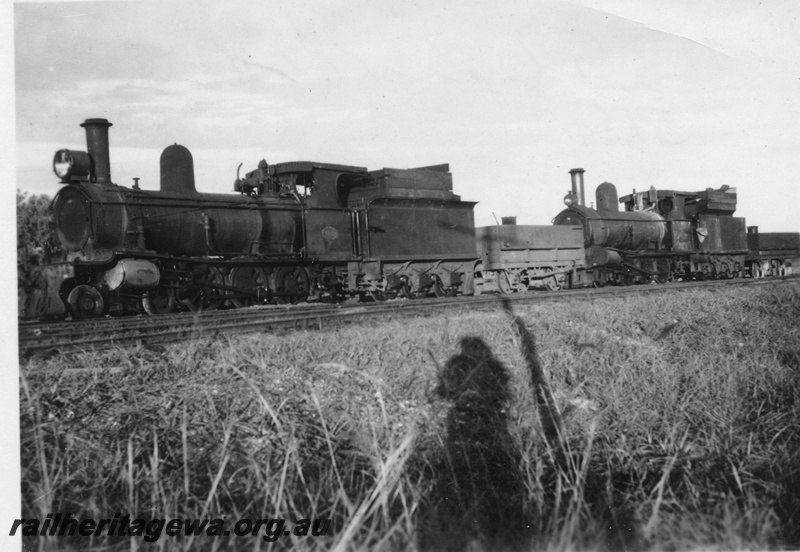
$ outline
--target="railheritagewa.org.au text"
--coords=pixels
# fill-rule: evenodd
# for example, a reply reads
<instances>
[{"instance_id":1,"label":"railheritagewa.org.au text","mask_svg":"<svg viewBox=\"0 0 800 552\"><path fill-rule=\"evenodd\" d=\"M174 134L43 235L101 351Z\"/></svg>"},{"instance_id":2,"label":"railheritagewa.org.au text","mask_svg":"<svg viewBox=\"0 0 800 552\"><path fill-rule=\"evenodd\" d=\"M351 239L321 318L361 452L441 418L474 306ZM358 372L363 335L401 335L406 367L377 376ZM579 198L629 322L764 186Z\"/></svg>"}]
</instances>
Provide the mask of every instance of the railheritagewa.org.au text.
<instances>
[{"instance_id":1,"label":"railheritagewa.org.au text","mask_svg":"<svg viewBox=\"0 0 800 552\"><path fill-rule=\"evenodd\" d=\"M20 534L25 537L65 536L74 537L142 537L145 542L154 542L163 536L174 538L185 537L260 536L266 541L271 542L283 537L319 537L327 535L330 529L331 519L301 519L293 523L281 518L250 519L241 518L234 521L223 518L207 518L203 519L177 518L168 519L162 518L145 519L117 513L113 518L77 518L68 513L49 513L44 519L36 518L14 519L8 536Z\"/></svg>"}]
</instances>

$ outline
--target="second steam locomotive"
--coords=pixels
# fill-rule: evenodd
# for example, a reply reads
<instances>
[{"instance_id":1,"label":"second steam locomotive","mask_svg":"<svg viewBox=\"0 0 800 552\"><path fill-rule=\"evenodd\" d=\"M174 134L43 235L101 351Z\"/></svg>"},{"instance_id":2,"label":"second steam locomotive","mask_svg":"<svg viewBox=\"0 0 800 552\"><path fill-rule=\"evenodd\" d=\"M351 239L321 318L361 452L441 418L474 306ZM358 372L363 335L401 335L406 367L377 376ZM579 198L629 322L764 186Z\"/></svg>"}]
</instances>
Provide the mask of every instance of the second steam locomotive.
<instances>
[{"instance_id":1,"label":"second steam locomotive","mask_svg":"<svg viewBox=\"0 0 800 552\"><path fill-rule=\"evenodd\" d=\"M479 293L493 289L505 294L530 290L669 281L675 279L728 278L786 273L791 268L786 259L799 255L800 234L759 234L754 226L747 231L744 219L735 217L736 194L733 188L708 189L696 193L652 189L618 198L615 185L605 182L596 189L596 208L586 206L582 169L572 169L572 190L565 196L565 207L550 226L517 226L507 219L502 226L474 227L473 203L454 194L449 165L370 171L363 167L307 162L270 164L262 160L255 169L234 182L235 194L209 194L196 191L192 155L184 146L171 145L162 152L159 192L114 184L111 179L108 139L109 121L90 118L84 122L88 152L60 150L54 158L54 170L64 186L53 200L54 229L69 259L37 268L34 276L21 283L20 314L23 318L66 316L81 318L145 311L149 314L302 301L311 298L371 297L376 300Z\"/></svg>"}]
</instances>

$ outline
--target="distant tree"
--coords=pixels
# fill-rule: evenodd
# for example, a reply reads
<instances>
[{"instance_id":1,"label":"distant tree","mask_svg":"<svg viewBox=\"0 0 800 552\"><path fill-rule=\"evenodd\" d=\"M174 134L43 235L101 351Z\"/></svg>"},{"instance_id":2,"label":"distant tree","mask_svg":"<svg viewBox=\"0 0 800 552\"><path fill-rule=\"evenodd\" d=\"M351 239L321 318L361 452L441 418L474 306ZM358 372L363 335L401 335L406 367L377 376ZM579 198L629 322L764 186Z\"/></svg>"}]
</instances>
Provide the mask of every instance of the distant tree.
<instances>
[{"instance_id":1,"label":"distant tree","mask_svg":"<svg viewBox=\"0 0 800 552\"><path fill-rule=\"evenodd\" d=\"M25 268L32 264L42 264L52 262L64 258L64 252L55 236L51 205L52 199L46 195L31 195L17 190L16 198L17 218L17 251L18 265Z\"/></svg>"}]
</instances>

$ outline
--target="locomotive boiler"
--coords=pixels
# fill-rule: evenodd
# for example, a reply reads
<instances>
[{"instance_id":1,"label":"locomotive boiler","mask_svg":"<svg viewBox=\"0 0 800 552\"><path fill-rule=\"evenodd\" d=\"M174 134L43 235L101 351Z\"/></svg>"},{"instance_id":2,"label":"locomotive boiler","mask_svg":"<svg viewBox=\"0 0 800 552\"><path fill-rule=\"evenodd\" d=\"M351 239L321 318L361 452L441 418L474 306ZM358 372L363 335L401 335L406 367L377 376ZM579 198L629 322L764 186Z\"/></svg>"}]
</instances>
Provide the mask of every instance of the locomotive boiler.
<instances>
[{"instance_id":1,"label":"locomotive boiler","mask_svg":"<svg viewBox=\"0 0 800 552\"><path fill-rule=\"evenodd\" d=\"M111 184L107 178L99 177L92 181L67 179L64 183L72 183L57 194L54 201L55 225L59 240L67 251L81 254L82 260L98 262L111 258L115 252L134 250L156 251L162 254L180 256L266 254L291 254L299 250L299 206L292 198L274 197L257 201L253 197L218 194L202 194L195 190L191 152L182 146L174 145L165 149L161 157L161 189L156 192L128 189ZM270 210L261 209L265 202L270 203Z\"/></svg>"}]
</instances>

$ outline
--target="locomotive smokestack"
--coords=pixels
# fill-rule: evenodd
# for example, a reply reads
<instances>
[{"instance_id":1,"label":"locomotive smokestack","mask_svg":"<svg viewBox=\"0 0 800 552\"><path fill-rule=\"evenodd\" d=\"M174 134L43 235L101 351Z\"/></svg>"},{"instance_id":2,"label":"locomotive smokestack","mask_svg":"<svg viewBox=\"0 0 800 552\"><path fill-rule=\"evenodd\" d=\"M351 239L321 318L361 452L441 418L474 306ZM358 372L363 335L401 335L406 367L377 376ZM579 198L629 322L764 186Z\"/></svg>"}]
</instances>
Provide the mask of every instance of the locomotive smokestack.
<instances>
[{"instance_id":1,"label":"locomotive smokestack","mask_svg":"<svg viewBox=\"0 0 800 552\"><path fill-rule=\"evenodd\" d=\"M584 182L583 175L585 170L581 168L570 169L572 192L577 199L577 205L585 206L585 201Z\"/></svg>"},{"instance_id":2,"label":"locomotive smokestack","mask_svg":"<svg viewBox=\"0 0 800 552\"><path fill-rule=\"evenodd\" d=\"M86 132L87 144L88 153L94 163L93 174L97 182L102 183L110 183L110 166L109 151L108 128L113 125L105 119L99 118L87 119L81 126L85 128Z\"/></svg>"}]
</instances>

